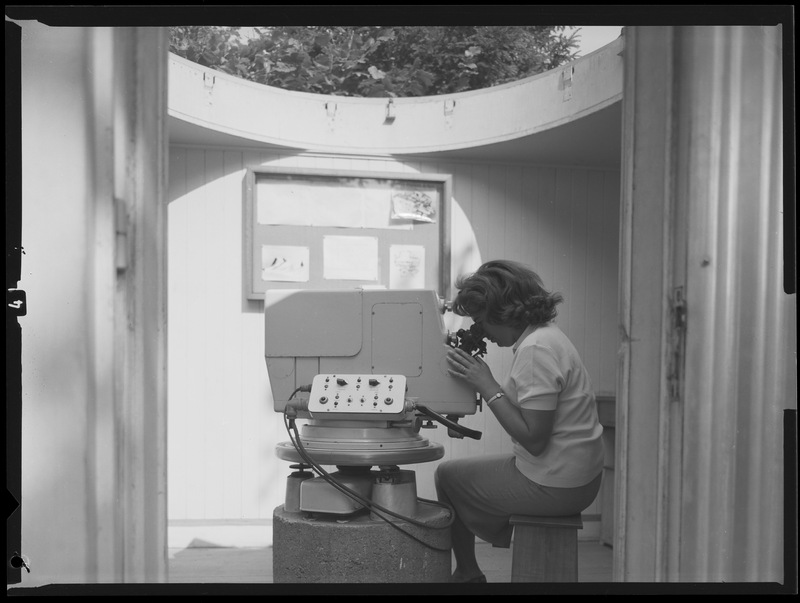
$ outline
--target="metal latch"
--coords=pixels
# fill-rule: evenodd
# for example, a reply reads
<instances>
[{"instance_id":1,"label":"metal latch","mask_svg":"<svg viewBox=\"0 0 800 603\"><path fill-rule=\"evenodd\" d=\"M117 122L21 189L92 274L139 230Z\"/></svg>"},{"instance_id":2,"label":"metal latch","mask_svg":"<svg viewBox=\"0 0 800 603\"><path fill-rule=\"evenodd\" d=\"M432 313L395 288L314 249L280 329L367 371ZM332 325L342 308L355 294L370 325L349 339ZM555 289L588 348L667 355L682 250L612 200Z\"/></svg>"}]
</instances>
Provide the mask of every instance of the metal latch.
<instances>
[{"instance_id":1,"label":"metal latch","mask_svg":"<svg viewBox=\"0 0 800 603\"><path fill-rule=\"evenodd\" d=\"M687 318L686 303L683 286L673 288L670 311L671 315L671 325L669 336L670 348L667 379L670 401L679 401L682 395L684 372L685 338Z\"/></svg>"}]
</instances>

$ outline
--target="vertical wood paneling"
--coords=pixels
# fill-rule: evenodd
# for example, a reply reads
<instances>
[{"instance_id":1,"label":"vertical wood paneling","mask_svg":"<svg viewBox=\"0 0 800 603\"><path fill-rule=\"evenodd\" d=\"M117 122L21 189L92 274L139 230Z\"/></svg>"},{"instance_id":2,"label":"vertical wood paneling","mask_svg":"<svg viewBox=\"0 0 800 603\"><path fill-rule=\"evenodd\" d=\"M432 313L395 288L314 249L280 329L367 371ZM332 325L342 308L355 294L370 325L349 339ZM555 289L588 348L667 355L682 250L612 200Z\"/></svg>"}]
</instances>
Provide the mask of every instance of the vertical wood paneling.
<instances>
[{"instance_id":1,"label":"vertical wood paneling","mask_svg":"<svg viewBox=\"0 0 800 603\"><path fill-rule=\"evenodd\" d=\"M454 208L452 212L453 220L453 226L451 230L451 277L454 281L459 276L471 272L481 264L480 251L470 219L474 211L472 183L472 165L460 163L454 165L452 175ZM454 289L450 295L455 295Z\"/></svg>"},{"instance_id":2,"label":"vertical wood paneling","mask_svg":"<svg viewBox=\"0 0 800 603\"><path fill-rule=\"evenodd\" d=\"M579 350L589 373L596 393L601 379L599 359L602 323L602 293L604 274L602 270L602 254L604 234L601 229L604 206L604 172L588 171L586 176L583 194L585 199L582 217L585 221L581 235L583 259L582 271L584 275L583 308L580 313L582 325L583 337ZM596 499L584 513L599 516L602 512L602 490ZM587 522L587 533L584 537L599 537L601 523L597 520ZM607 513L612 514L614 509L608 508ZM611 240L616 248L616 239Z\"/></svg>"},{"instance_id":3,"label":"vertical wood paneling","mask_svg":"<svg viewBox=\"0 0 800 603\"><path fill-rule=\"evenodd\" d=\"M470 174L471 198L472 210L468 215L472 227L474 231L478 247L482 254L481 261L489 260L488 253L489 240L487 225L489 221L490 210L488 180L489 170L488 166L482 165L476 165Z\"/></svg>"},{"instance_id":4,"label":"vertical wood paneling","mask_svg":"<svg viewBox=\"0 0 800 603\"><path fill-rule=\"evenodd\" d=\"M519 258L521 262L526 256L525 244L527 239L528 222L527 218L529 211L527 204L527 199L522 190L522 168L518 166L507 166L504 181L506 201L504 215L505 248L504 252L505 256Z\"/></svg>"},{"instance_id":5,"label":"vertical wood paneling","mask_svg":"<svg viewBox=\"0 0 800 603\"><path fill-rule=\"evenodd\" d=\"M569 309L570 322L568 334L571 340L581 354L584 362L591 358L586 345L586 325L587 295L586 286L588 274L587 257L588 238L587 219L588 206L587 191L587 173L583 170L573 170L571 176L571 221L568 254L569 271L568 290L563 306Z\"/></svg>"},{"instance_id":6,"label":"vertical wood paneling","mask_svg":"<svg viewBox=\"0 0 800 603\"><path fill-rule=\"evenodd\" d=\"M555 261L557 250L557 242L561 240L555 231L556 217L556 170L543 168L538 171L540 175L539 188L539 198L537 218L538 227L537 252L536 270L549 290L554 290Z\"/></svg>"},{"instance_id":7,"label":"vertical wood paneling","mask_svg":"<svg viewBox=\"0 0 800 603\"><path fill-rule=\"evenodd\" d=\"M235 269L241 264L242 248L233 236L219 251L225 268L217 284L224 293L224 305L220 319L223 330L223 356L221 366L224 379L224 395L217 403L223 414L221 421L222 437L222 447L218 454L222 460L222 496L223 500L222 517L241 517L242 503L240 488L243 478L243 469L240 459L239 447L228 443L242 441L242 403L229 404L229 400L241 400L245 392L241 378L242 322L241 309L242 271ZM221 204L223 208L222 225L225 232L236 232L242 225L242 200L226 193L240 188L244 175L241 152L228 151L223 154L224 185L221 198Z\"/></svg>"},{"instance_id":8,"label":"vertical wood paneling","mask_svg":"<svg viewBox=\"0 0 800 603\"><path fill-rule=\"evenodd\" d=\"M620 174L606 171L603 178L603 219L599 222L602 232L600 254L602 279L601 290L602 316L599 324L600 340L598 344L600 359L599 378L596 388L598 392L612 394L616 391L617 373L617 355L619 342L618 325L618 294L620 245L619 240L621 210L620 199Z\"/></svg>"},{"instance_id":9,"label":"vertical wood paneling","mask_svg":"<svg viewBox=\"0 0 800 603\"><path fill-rule=\"evenodd\" d=\"M187 316L184 311L175 311L176 308L185 308L186 296L189 290L185 268L188 257L187 243L188 239L188 203L185 197L187 190L187 154L185 149L171 149L169 160L168 221L167 252L168 274L168 429L168 478L169 482L168 517L181 518L186 517L187 467L190 458L185 445L173 446L172 441L187 442L187 426L185 418L189 410L185 394L185 351L182 343L188 328Z\"/></svg>"},{"instance_id":10,"label":"vertical wood paneling","mask_svg":"<svg viewBox=\"0 0 800 603\"><path fill-rule=\"evenodd\" d=\"M269 471L272 466L278 469L273 450L277 442L276 435L281 425L280 417L272 411L272 400L267 387L266 366L263 357L263 351L259 352L259 343L263 347L263 317L254 313L248 313L243 316L242 325L242 374L244 394L241 401L242 409L242 435L241 452L243 469L242 496L242 513L245 518L271 517L262 515L260 508L262 498L268 493L265 489L270 477Z\"/></svg>"},{"instance_id":11,"label":"vertical wood paneling","mask_svg":"<svg viewBox=\"0 0 800 603\"><path fill-rule=\"evenodd\" d=\"M217 231L223 231L226 211L223 172L223 153L219 151L206 151L205 156L206 183L204 187L206 214L206 229L204 239L204 266L207 276L206 286L202 292L205 303L204 327L206 342L206 369L200 375L204 383L204 398L198 401L203 407L205 418L203 440L205 517L223 517L223 505L224 467L222 451L224 447L225 398L228 387L224 370L225 355L230 353L225 346L225 316L231 313L225 309L225 284L229 273L224 250L230 243L230 238L217 236Z\"/></svg>"},{"instance_id":12,"label":"vertical wood paneling","mask_svg":"<svg viewBox=\"0 0 800 603\"><path fill-rule=\"evenodd\" d=\"M186 416L186 440L180 444L186 446L189 461L186 467L187 491L186 515L190 518L205 517L204 479L205 471L205 452L204 441L206 428L204 407L205 399L205 374L209 368L206 363L207 345L204 327L206 323L206 282L213 277L206 269L206 240L207 236L205 152L191 148L187 154L187 249L186 262L182 268L186 274L189 290L185 293L183 307L175 310L186 314L188 330L178 344L183 344L184 363L182 367L187 408L191 409Z\"/></svg>"},{"instance_id":13,"label":"vertical wood paneling","mask_svg":"<svg viewBox=\"0 0 800 603\"><path fill-rule=\"evenodd\" d=\"M587 172L586 193L584 256L584 302L582 315L585 346L593 382L596 389L600 375L600 366L597 351L600 345L601 331L602 301L601 293L603 276L602 267L603 232L601 231L602 215L604 203L603 194L603 184L604 176L602 172Z\"/></svg>"},{"instance_id":14,"label":"vertical wood paneling","mask_svg":"<svg viewBox=\"0 0 800 603\"><path fill-rule=\"evenodd\" d=\"M554 262L552 282L548 285L551 291L560 292L568 300L570 279L571 275L570 256L572 210L571 206L572 192L572 175L570 170L564 169L558 169L556 173L556 180L554 218L552 232L555 238L553 242L554 252ZM572 337L570 321L571 306L566 303L559 306L558 324L568 337Z\"/></svg>"},{"instance_id":15,"label":"vertical wood paneling","mask_svg":"<svg viewBox=\"0 0 800 603\"><path fill-rule=\"evenodd\" d=\"M487 186L487 205L489 209L487 216L486 227L487 239L483 247L486 251L484 261L502 258L506 253L506 215L508 202L506 187L507 183L506 176L506 166L492 163L489 167Z\"/></svg>"},{"instance_id":16,"label":"vertical wood paneling","mask_svg":"<svg viewBox=\"0 0 800 603\"><path fill-rule=\"evenodd\" d=\"M564 294L573 319L558 321L579 347L596 378L614 392L616 347L603 335L616 325L598 325L608 319L608 309L600 300L616 302L616 255L618 228L607 228L617 216L618 189L605 183L604 174L575 169L453 162L286 155L233 150L225 151L175 148L173 152L170 245L170 519L231 519L268 518L283 500L288 464L274 456L275 445L288 439L281 416L273 411L263 352L263 318L260 304L242 301L242 184L246 168L261 165L353 170L448 173L453 176L453 200L468 221L466 228L452 230L452 277L467 273L491 257L522 261L537 270L547 286ZM510 439L487 409L460 422L484 433L480 441L450 438L443 427L422 431L422 435L445 446L445 459L510 450ZM437 462L408 466L417 473L419 496L434 499L433 474ZM510 351L491 346L488 360L499 380L504 378L510 366ZM593 230L596 220L605 226Z\"/></svg>"},{"instance_id":17,"label":"vertical wood paneling","mask_svg":"<svg viewBox=\"0 0 800 603\"><path fill-rule=\"evenodd\" d=\"M522 238L521 256L523 262L529 265L539 272L539 258L537 254L540 234L542 227L540 216L541 210L541 193L540 189L541 175L541 169L525 166L522 170L520 186L521 214L525 220Z\"/></svg>"},{"instance_id":18,"label":"vertical wood paneling","mask_svg":"<svg viewBox=\"0 0 800 603\"><path fill-rule=\"evenodd\" d=\"M603 325L603 280L605 276L602 263L603 259L604 213L606 211L604 195L605 191L603 172L595 171L587 174L587 196L586 265L584 269L586 284L584 323L585 350L583 359L591 377L596 391L601 391L601 344Z\"/></svg>"},{"instance_id":19,"label":"vertical wood paneling","mask_svg":"<svg viewBox=\"0 0 800 603\"><path fill-rule=\"evenodd\" d=\"M261 432L267 432L267 423L261 424L260 405L272 405L271 399L265 399L259 404L260 383L258 379L262 374L258 369L266 370L266 364L259 358L252 358L254 349L262 335L259 329L259 317L251 312L241 311L241 325L239 355L240 359L240 379L242 388L240 426L241 438L237 445L242 469L242 481L239 487L239 492L241 499L241 518L259 518L257 485L261 480L260 469L267 462L258 462L258 445L265 438L259 437ZM243 167L262 165L264 159L261 153L246 150L243 154ZM241 209L244 202L240 193L239 197Z\"/></svg>"}]
</instances>

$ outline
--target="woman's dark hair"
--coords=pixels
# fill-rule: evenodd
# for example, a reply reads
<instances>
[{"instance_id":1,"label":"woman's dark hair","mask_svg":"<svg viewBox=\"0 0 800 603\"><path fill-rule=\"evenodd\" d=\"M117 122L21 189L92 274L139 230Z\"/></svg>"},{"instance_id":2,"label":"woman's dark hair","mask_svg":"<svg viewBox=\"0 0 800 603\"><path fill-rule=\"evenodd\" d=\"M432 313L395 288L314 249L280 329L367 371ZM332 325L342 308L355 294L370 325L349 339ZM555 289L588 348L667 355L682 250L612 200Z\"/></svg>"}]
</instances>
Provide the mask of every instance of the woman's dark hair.
<instances>
[{"instance_id":1,"label":"woman's dark hair","mask_svg":"<svg viewBox=\"0 0 800 603\"><path fill-rule=\"evenodd\" d=\"M557 316L556 306L564 300L559 293L551 293L545 290L541 278L534 272L520 263L506 260L496 260L484 263L476 272L468 276L457 279L456 286L459 291L453 303L453 311L462 316L480 317L490 324L509 324L515 326L540 325L548 323Z\"/></svg>"}]
</instances>

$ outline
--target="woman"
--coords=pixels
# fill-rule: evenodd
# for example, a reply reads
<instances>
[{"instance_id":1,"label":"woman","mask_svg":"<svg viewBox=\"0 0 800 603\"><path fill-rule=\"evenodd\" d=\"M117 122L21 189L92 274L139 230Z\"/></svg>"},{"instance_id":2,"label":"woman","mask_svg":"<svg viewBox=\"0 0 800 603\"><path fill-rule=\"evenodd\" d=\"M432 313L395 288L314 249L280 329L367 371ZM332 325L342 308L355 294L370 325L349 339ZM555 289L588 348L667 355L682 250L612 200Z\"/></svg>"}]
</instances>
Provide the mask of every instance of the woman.
<instances>
[{"instance_id":1,"label":"woman","mask_svg":"<svg viewBox=\"0 0 800 603\"><path fill-rule=\"evenodd\" d=\"M484 264L473 274L457 282L458 293L452 307L457 314L469 317L482 328L487 338L502 347L512 347L514 355L508 378L501 385L483 360L456 348L448 351L449 375L466 381L476 390L512 440L513 453L446 461L438 466L435 477L438 498L452 506L456 515L452 528L452 544L456 565L452 582L486 582L475 558L475 535L497 547L509 548L512 534L509 518L513 514L562 516L580 513L594 501L599 490L603 462L602 427L599 422L590 378L574 346L555 324L556 306L563 301L560 295L547 292L537 274L521 264L508 261L491 261Z\"/></svg>"}]
</instances>

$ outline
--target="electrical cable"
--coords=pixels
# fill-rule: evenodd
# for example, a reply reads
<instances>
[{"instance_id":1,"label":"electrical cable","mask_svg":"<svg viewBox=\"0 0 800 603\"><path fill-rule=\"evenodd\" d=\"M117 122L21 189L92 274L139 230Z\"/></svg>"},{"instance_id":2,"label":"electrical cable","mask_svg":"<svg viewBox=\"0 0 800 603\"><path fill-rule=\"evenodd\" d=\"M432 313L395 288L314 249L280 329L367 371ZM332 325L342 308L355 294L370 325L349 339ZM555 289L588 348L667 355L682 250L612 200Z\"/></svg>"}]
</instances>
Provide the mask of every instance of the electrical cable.
<instances>
[{"instance_id":1,"label":"electrical cable","mask_svg":"<svg viewBox=\"0 0 800 603\"><path fill-rule=\"evenodd\" d=\"M356 492L338 482L326 471L311 458L302 446L295 426L297 443L292 439L293 443L303 459L308 464L333 487L361 504L379 518L395 529L430 549L442 552L449 552L449 548L443 549L432 545L420 539L393 523L380 512L384 512L414 525L431 529L444 529L453 524L454 512L450 506L439 502L420 498L416 500L447 508L451 517L446 524L441 526L432 526L398 514L369 500L362 497Z\"/></svg>"},{"instance_id":2,"label":"electrical cable","mask_svg":"<svg viewBox=\"0 0 800 603\"><path fill-rule=\"evenodd\" d=\"M311 385L303 385L305 386L300 386L295 389L291 394L288 399L288 400L292 400L297 393L304 392L310 392L312 387Z\"/></svg>"},{"instance_id":3,"label":"electrical cable","mask_svg":"<svg viewBox=\"0 0 800 603\"><path fill-rule=\"evenodd\" d=\"M376 508L397 518L417 526L436 529L443 529L449 527L454 521L454 510L448 503L416 497L418 501L441 507L447 510L450 515L450 520L443 526L432 526L398 514L377 504L370 500L364 498L356 492L339 483L323 468L311 458L303 445L293 417L288 417L284 408L284 422L291 442L296 450L306 462L310 466L314 469L333 486L357 501L372 511ZM297 387L289 397L289 401L300 391L307 392L311 391L311 385ZM297 437L296 442L293 437L290 428L290 424ZM445 419L440 415L432 413L438 418Z\"/></svg>"},{"instance_id":4,"label":"electrical cable","mask_svg":"<svg viewBox=\"0 0 800 603\"><path fill-rule=\"evenodd\" d=\"M449 518L446 524L439 526L433 526L402 515L388 509L362 496L358 493L339 482L311 457L303 445L294 418L289 418L284 411L284 423L291 442L302 459L328 483L337 490L359 503L392 527L430 549L441 552L449 552L450 548L443 549L425 542L402 528L383 515L384 513L417 526L430 529L445 529L450 527L454 521L455 515L453 508L449 504L438 501L434 501L417 497L417 501L442 507L449 511Z\"/></svg>"},{"instance_id":5,"label":"electrical cable","mask_svg":"<svg viewBox=\"0 0 800 603\"><path fill-rule=\"evenodd\" d=\"M363 497L357 492L338 482L323 468L317 462L312 459L303 445L296 426L292 424L291 429L294 429L296 441L289 430L289 436L295 448L304 460L309 465L324 478L328 478L333 486L371 510L377 509L395 517L417 526L436 529L443 529L452 525L452 518L445 526L434 526L406 517L388 509L370 500ZM453 513L453 509L446 503L439 501L434 501L417 497L418 501L427 503L444 508L449 511L452 517ZM292 423L293 419L288 419Z\"/></svg>"},{"instance_id":6,"label":"electrical cable","mask_svg":"<svg viewBox=\"0 0 800 603\"><path fill-rule=\"evenodd\" d=\"M450 429L472 439L480 440L482 436L482 433L478 431L472 430L457 423L422 405L416 404L415 409L428 417L436 420Z\"/></svg>"}]
</instances>

